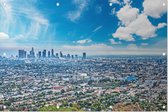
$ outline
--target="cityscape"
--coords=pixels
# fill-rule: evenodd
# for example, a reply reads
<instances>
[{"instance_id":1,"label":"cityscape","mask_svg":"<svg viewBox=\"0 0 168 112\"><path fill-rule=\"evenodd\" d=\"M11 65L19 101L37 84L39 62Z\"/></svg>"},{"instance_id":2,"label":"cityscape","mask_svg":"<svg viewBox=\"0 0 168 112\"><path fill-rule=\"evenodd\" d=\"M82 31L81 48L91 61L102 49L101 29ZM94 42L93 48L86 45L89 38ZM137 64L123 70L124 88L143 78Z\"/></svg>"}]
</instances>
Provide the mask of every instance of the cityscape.
<instances>
[{"instance_id":1,"label":"cityscape","mask_svg":"<svg viewBox=\"0 0 168 112\"><path fill-rule=\"evenodd\" d=\"M77 55L73 55L67 54L68 55L63 55L63 54L60 50L60 53L54 53L54 49L50 49L52 50L47 52L46 50L40 51L36 54L34 50L34 49L33 47L28 55L27 52L24 50L18 50L18 56L16 57L21 58L60 58L71 59L75 59L73 58L78 59L78 55L76 54ZM86 59L86 54L87 53L83 52L82 59Z\"/></svg>"},{"instance_id":2,"label":"cityscape","mask_svg":"<svg viewBox=\"0 0 168 112\"><path fill-rule=\"evenodd\" d=\"M60 53L54 53L54 50L49 51L43 50L43 52L40 51L36 54L33 47L28 54L25 50L18 50L18 56L8 58L0 56L0 110L3 111L103 111L166 111L167 107L167 78L167 60L166 56L109 56L87 57L85 51L82 56L66 54L65 56L60 50Z\"/></svg>"},{"instance_id":3,"label":"cityscape","mask_svg":"<svg viewBox=\"0 0 168 112\"><path fill-rule=\"evenodd\" d=\"M168 112L167 99L167 23L167 0L0 0L0 111L8 112L9 111L77 111L85 112L98 111L118 111L157 111Z\"/></svg>"}]
</instances>

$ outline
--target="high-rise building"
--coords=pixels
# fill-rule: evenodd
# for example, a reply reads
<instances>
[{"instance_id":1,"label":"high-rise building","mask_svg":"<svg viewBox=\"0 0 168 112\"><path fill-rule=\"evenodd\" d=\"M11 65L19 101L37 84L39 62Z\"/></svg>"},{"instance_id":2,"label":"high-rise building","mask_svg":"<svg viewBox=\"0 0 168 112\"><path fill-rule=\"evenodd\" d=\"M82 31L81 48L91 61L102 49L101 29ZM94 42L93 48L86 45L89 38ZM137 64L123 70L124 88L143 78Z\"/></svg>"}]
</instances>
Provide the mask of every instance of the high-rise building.
<instances>
[{"instance_id":1,"label":"high-rise building","mask_svg":"<svg viewBox=\"0 0 168 112\"><path fill-rule=\"evenodd\" d=\"M31 51L30 52L30 56L29 54L30 58L35 58L35 54L34 49L33 47Z\"/></svg>"},{"instance_id":2,"label":"high-rise building","mask_svg":"<svg viewBox=\"0 0 168 112\"><path fill-rule=\"evenodd\" d=\"M55 57L54 54L54 49L52 49L51 52L51 56L52 58Z\"/></svg>"},{"instance_id":3,"label":"high-rise building","mask_svg":"<svg viewBox=\"0 0 168 112\"><path fill-rule=\"evenodd\" d=\"M38 58L41 58L42 56L41 51L39 51L38 54Z\"/></svg>"},{"instance_id":4,"label":"high-rise building","mask_svg":"<svg viewBox=\"0 0 168 112\"><path fill-rule=\"evenodd\" d=\"M48 51L48 58L52 57L51 56L50 51Z\"/></svg>"},{"instance_id":5,"label":"high-rise building","mask_svg":"<svg viewBox=\"0 0 168 112\"><path fill-rule=\"evenodd\" d=\"M21 58L26 58L26 51L22 50L19 50L18 53L18 57Z\"/></svg>"},{"instance_id":6,"label":"high-rise building","mask_svg":"<svg viewBox=\"0 0 168 112\"><path fill-rule=\"evenodd\" d=\"M75 55L75 58L78 59L78 55Z\"/></svg>"},{"instance_id":7,"label":"high-rise building","mask_svg":"<svg viewBox=\"0 0 168 112\"><path fill-rule=\"evenodd\" d=\"M62 59L63 55L63 54L60 50L60 56Z\"/></svg>"},{"instance_id":8,"label":"high-rise building","mask_svg":"<svg viewBox=\"0 0 168 112\"><path fill-rule=\"evenodd\" d=\"M74 59L74 55L71 55L71 58Z\"/></svg>"},{"instance_id":9,"label":"high-rise building","mask_svg":"<svg viewBox=\"0 0 168 112\"><path fill-rule=\"evenodd\" d=\"M86 59L86 53L84 51L82 58L82 59Z\"/></svg>"},{"instance_id":10,"label":"high-rise building","mask_svg":"<svg viewBox=\"0 0 168 112\"><path fill-rule=\"evenodd\" d=\"M57 59L58 57L59 59L59 54L58 53L55 54Z\"/></svg>"},{"instance_id":11,"label":"high-rise building","mask_svg":"<svg viewBox=\"0 0 168 112\"><path fill-rule=\"evenodd\" d=\"M67 54L67 58L70 59L70 54Z\"/></svg>"},{"instance_id":12,"label":"high-rise building","mask_svg":"<svg viewBox=\"0 0 168 112\"><path fill-rule=\"evenodd\" d=\"M43 58L46 58L46 50L43 50L42 55Z\"/></svg>"}]
</instances>

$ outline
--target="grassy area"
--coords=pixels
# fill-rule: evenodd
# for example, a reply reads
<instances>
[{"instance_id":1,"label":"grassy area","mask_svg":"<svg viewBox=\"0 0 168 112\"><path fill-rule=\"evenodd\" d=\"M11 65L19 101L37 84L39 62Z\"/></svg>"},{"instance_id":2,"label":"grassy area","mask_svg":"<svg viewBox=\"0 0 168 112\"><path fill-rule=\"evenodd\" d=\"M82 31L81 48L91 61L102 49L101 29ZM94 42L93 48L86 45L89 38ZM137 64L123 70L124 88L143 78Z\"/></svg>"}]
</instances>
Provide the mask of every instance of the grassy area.
<instances>
[{"instance_id":1,"label":"grassy area","mask_svg":"<svg viewBox=\"0 0 168 112\"><path fill-rule=\"evenodd\" d=\"M62 107L58 108L55 106L46 106L48 107L43 107L38 110L41 111L80 111L78 108L74 107Z\"/></svg>"}]
</instances>

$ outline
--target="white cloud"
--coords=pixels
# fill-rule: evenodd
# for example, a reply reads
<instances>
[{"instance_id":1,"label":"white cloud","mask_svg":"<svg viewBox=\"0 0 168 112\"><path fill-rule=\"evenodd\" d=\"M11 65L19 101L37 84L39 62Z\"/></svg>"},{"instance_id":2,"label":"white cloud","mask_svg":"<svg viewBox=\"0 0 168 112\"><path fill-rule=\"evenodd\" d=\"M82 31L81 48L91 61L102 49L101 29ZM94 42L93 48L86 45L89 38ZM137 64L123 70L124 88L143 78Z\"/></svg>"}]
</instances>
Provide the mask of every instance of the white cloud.
<instances>
[{"instance_id":1,"label":"white cloud","mask_svg":"<svg viewBox=\"0 0 168 112\"><path fill-rule=\"evenodd\" d=\"M122 5L129 5L133 2L130 0L108 0L110 4L111 5L115 4Z\"/></svg>"},{"instance_id":2,"label":"white cloud","mask_svg":"<svg viewBox=\"0 0 168 112\"><path fill-rule=\"evenodd\" d=\"M2 51L5 49L12 49L16 48L16 42L15 41L11 39L9 35L3 32L0 32L0 51ZM6 51L4 51L4 52L5 52Z\"/></svg>"},{"instance_id":3,"label":"white cloud","mask_svg":"<svg viewBox=\"0 0 168 112\"><path fill-rule=\"evenodd\" d=\"M137 18L139 13L139 9L135 8L133 8L129 5L126 5L118 11L117 14L118 19L121 20L122 23L127 26L129 24Z\"/></svg>"},{"instance_id":4,"label":"white cloud","mask_svg":"<svg viewBox=\"0 0 168 112\"><path fill-rule=\"evenodd\" d=\"M113 47L103 44L91 44L93 45L83 46L79 45L75 46L67 45L63 46L63 48L69 51L77 51L81 52L82 51L86 51L88 53L96 54L102 52L107 51L105 52L110 51L114 48Z\"/></svg>"},{"instance_id":5,"label":"white cloud","mask_svg":"<svg viewBox=\"0 0 168 112\"><path fill-rule=\"evenodd\" d=\"M121 40L132 41L136 40L133 37L133 35L135 35L139 36L144 40L151 38L157 35L155 33L157 29L157 27L152 25L151 22L150 22L145 14L140 14L138 17L127 26L123 27L119 27L115 33L113 35L114 38L119 38Z\"/></svg>"},{"instance_id":6,"label":"white cloud","mask_svg":"<svg viewBox=\"0 0 168 112\"><path fill-rule=\"evenodd\" d=\"M164 27L168 25L165 23L159 23L157 27L159 29L163 28Z\"/></svg>"},{"instance_id":7,"label":"white cloud","mask_svg":"<svg viewBox=\"0 0 168 112\"><path fill-rule=\"evenodd\" d=\"M129 49L138 49L137 45L135 44L130 44L126 47Z\"/></svg>"},{"instance_id":8,"label":"white cloud","mask_svg":"<svg viewBox=\"0 0 168 112\"><path fill-rule=\"evenodd\" d=\"M14 35L11 35L12 39L18 35L23 35L23 40L32 38L31 39L39 37L42 37L38 35L42 35L45 34L48 28L49 24L49 22L43 15L40 11L36 9L35 4L36 3L39 1L35 0L33 2L23 1L9 1L1 0L1 4L2 3L6 5L2 7L0 11L0 19L1 31L12 34ZM17 32L20 34L15 34L13 33ZM19 32L17 31L19 28ZM23 20L24 17L24 22ZM26 25L25 23L26 20ZM17 25L17 29L16 27Z\"/></svg>"},{"instance_id":9,"label":"white cloud","mask_svg":"<svg viewBox=\"0 0 168 112\"><path fill-rule=\"evenodd\" d=\"M137 19L130 24L129 24L128 28L132 30L132 34L135 34L139 36L143 39L145 40L146 39L156 36L155 31L156 31L156 27L151 24L151 22L150 22L145 14L140 14L142 15L139 15Z\"/></svg>"},{"instance_id":10,"label":"white cloud","mask_svg":"<svg viewBox=\"0 0 168 112\"><path fill-rule=\"evenodd\" d=\"M61 48L63 51L67 51L72 53L74 54L78 54L82 52L86 52L88 56L89 55L154 55L163 54L161 53L166 52L166 49L158 48L157 47L157 46L153 48L144 48L138 47L134 44L130 44L127 46L123 48L114 48L111 46L104 44L92 44L94 45L83 46L79 45L73 46L69 45L65 45Z\"/></svg>"},{"instance_id":11,"label":"white cloud","mask_svg":"<svg viewBox=\"0 0 168 112\"><path fill-rule=\"evenodd\" d=\"M144 12L145 14L154 18L160 18L163 14L167 12L167 0L144 0L143 4L144 10ZM165 6L163 6L163 3L165 3Z\"/></svg>"},{"instance_id":12,"label":"white cloud","mask_svg":"<svg viewBox=\"0 0 168 112\"><path fill-rule=\"evenodd\" d=\"M116 13L116 8L113 8L111 11L110 15L115 15Z\"/></svg>"},{"instance_id":13,"label":"white cloud","mask_svg":"<svg viewBox=\"0 0 168 112\"><path fill-rule=\"evenodd\" d=\"M95 32L101 29L103 26L102 25L97 27L92 31Z\"/></svg>"},{"instance_id":14,"label":"white cloud","mask_svg":"<svg viewBox=\"0 0 168 112\"><path fill-rule=\"evenodd\" d=\"M9 39L9 35L5 33L1 32L0 33L0 41L3 40L8 40Z\"/></svg>"},{"instance_id":15,"label":"white cloud","mask_svg":"<svg viewBox=\"0 0 168 112\"><path fill-rule=\"evenodd\" d=\"M131 41L135 41L135 40L132 35L132 29L131 29L127 27L119 27L115 33L111 35L115 38L118 38L120 40Z\"/></svg>"},{"instance_id":16,"label":"white cloud","mask_svg":"<svg viewBox=\"0 0 168 112\"><path fill-rule=\"evenodd\" d=\"M147 46L149 44L147 43L141 43L142 46Z\"/></svg>"},{"instance_id":17,"label":"white cloud","mask_svg":"<svg viewBox=\"0 0 168 112\"><path fill-rule=\"evenodd\" d=\"M69 11L67 17L68 15L68 19L69 19L73 22L74 22L80 18L83 12L84 12L88 5L90 1L91 0L73 0L74 5L78 8L77 9L72 11Z\"/></svg>"},{"instance_id":18,"label":"white cloud","mask_svg":"<svg viewBox=\"0 0 168 112\"><path fill-rule=\"evenodd\" d=\"M91 43L93 41L90 39L85 39L83 40L79 40L75 43L82 44Z\"/></svg>"},{"instance_id":19,"label":"white cloud","mask_svg":"<svg viewBox=\"0 0 168 112\"><path fill-rule=\"evenodd\" d=\"M110 40L111 44L116 45L117 44L121 44L120 40L119 42L117 42L113 39L109 39L109 42Z\"/></svg>"},{"instance_id":20,"label":"white cloud","mask_svg":"<svg viewBox=\"0 0 168 112\"><path fill-rule=\"evenodd\" d=\"M109 0L110 3L115 4L119 4L120 5L121 4L119 0Z\"/></svg>"},{"instance_id":21,"label":"white cloud","mask_svg":"<svg viewBox=\"0 0 168 112\"><path fill-rule=\"evenodd\" d=\"M144 0L143 4L144 10L144 11L140 13L139 10L140 9L134 8L130 6L131 2L130 0L124 0L124 4L126 5L117 12L117 16L121 23L122 23L113 35L114 38L119 38L120 40L131 41L135 41L134 35L136 36L140 36L140 38L144 40L155 37L156 35L156 31L161 28L165 27L168 24L164 23L160 23L156 26L155 26L149 21L148 16L150 16L156 18L160 18L163 14L167 12L166 8L167 6L167 4L166 0ZM163 6L163 2L164 4L165 2L166 6Z\"/></svg>"}]
</instances>

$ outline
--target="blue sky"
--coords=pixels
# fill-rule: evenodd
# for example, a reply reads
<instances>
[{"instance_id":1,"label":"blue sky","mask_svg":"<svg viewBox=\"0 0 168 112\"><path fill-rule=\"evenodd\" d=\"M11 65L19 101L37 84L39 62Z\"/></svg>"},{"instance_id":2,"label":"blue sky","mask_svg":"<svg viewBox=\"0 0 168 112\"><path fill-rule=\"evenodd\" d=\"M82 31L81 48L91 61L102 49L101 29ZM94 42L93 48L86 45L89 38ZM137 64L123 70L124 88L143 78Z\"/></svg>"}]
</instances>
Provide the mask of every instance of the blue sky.
<instances>
[{"instance_id":1,"label":"blue sky","mask_svg":"<svg viewBox=\"0 0 168 112\"><path fill-rule=\"evenodd\" d=\"M3 54L4 52L9 55L17 52L18 49L24 49L28 50L32 47L35 47L36 50L49 49L53 48L57 51L63 51L66 53L74 53L79 54L85 51L90 55L128 54L161 54L166 51L167 45L167 0L0 0L0 54Z\"/></svg>"}]
</instances>

